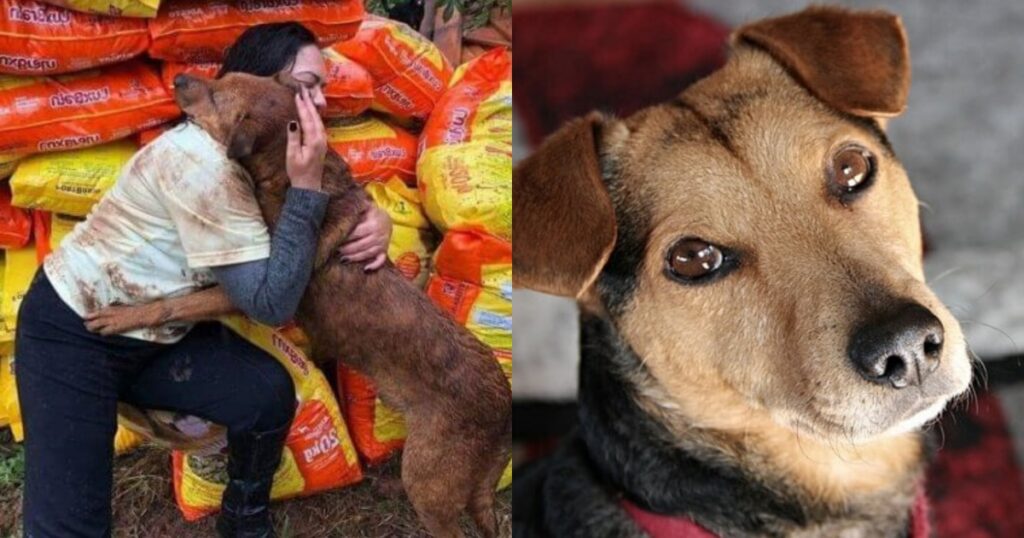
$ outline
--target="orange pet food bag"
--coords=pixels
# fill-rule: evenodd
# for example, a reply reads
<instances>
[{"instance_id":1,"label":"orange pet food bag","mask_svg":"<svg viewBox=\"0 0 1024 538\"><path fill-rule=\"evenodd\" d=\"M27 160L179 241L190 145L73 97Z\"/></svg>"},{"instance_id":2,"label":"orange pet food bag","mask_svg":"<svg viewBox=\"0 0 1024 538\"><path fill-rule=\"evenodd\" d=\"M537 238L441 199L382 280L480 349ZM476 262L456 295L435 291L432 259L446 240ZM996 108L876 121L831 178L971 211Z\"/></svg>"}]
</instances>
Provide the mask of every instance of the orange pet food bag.
<instances>
[{"instance_id":1,"label":"orange pet food bag","mask_svg":"<svg viewBox=\"0 0 1024 538\"><path fill-rule=\"evenodd\" d=\"M344 404L346 419L356 448L363 461L369 465L378 465L386 461L403 447L406 433L404 420L400 414L384 405L377 396L376 389L368 378L338 362L337 382L345 396Z\"/></svg>"},{"instance_id":2,"label":"orange pet food bag","mask_svg":"<svg viewBox=\"0 0 1024 538\"><path fill-rule=\"evenodd\" d=\"M460 67L453 76L450 88L441 99L424 127L417 169L419 184L427 214L435 225L443 231L451 229L478 229L510 242L512 236L512 59L507 50L497 48Z\"/></svg>"},{"instance_id":3,"label":"orange pet food bag","mask_svg":"<svg viewBox=\"0 0 1024 538\"><path fill-rule=\"evenodd\" d=\"M356 182L363 184L370 182L385 182L396 177L415 189L416 183L416 163L418 138L405 130L373 116L362 117L329 122L327 127L328 143L347 163Z\"/></svg>"},{"instance_id":4,"label":"orange pet food bag","mask_svg":"<svg viewBox=\"0 0 1024 538\"><path fill-rule=\"evenodd\" d=\"M9 249L15 249L25 247L31 239L32 219L30 211L12 206L13 197L9 182L4 182L0 187L0 248Z\"/></svg>"},{"instance_id":5,"label":"orange pet food bag","mask_svg":"<svg viewBox=\"0 0 1024 538\"><path fill-rule=\"evenodd\" d=\"M465 326L484 343L493 349L502 350L512 350L512 245L504 240L483 233L468 231L459 231L446 234L434 257L434 271L427 285L427 293L434 302L452 314L456 321Z\"/></svg>"},{"instance_id":6,"label":"orange pet food bag","mask_svg":"<svg viewBox=\"0 0 1024 538\"><path fill-rule=\"evenodd\" d=\"M181 111L163 86L157 73L141 61L132 61L78 74L36 79L20 84L0 85L0 114L6 118L0 125L0 153L35 153L65 150L97 145L122 138L178 117Z\"/></svg>"},{"instance_id":7,"label":"orange pet food bag","mask_svg":"<svg viewBox=\"0 0 1024 538\"><path fill-rule=\"evenodd\" d=\"M104 17L81 13L31 0L0 0L0 73L23 75L43 75L67 73L119 62L140 55L147 49L150 40L145 20Z\"/></svg>"},{"instance_id":8,"label":"orange pet food bag","mask_svg":"<svg viewBox=\"0 0 1024 538\"><path fill-rule=\"evenodd\" d=\"M336 44L332 48L366 68L370 73L375 84L373 108L400 118L412 118L425 119L432 111L436 102L444 92L452 73L452 68L436 46L429 40L405 24L379 17L369 16L353 39Z\"/></svg>"},{"instance_id":9,"label":"orange pet food bag","mask_svg":"<svg viewBox=\"0 0 1024 538\"><path fill-rule=\"evenodd\" d=\"M149 29L152 40L149 55L157 59L189 63L222 61L227 48L250 26L267 23L293 21L301 23L315 34L321 47L350 38L356 33L364 16L362 0L241 0L235 1L181 0L165 4L155 19L149 20Z\"/></svg>"},{"instance_id":10,"label":"orange pet food bag","mask_svg":"<svg viewBox=\"0 0 1024 538\"><path fill-rule=\"evenodd\" d=\"M322 51L326 65L326 73L327 79L323 91L327 105L322 114L326 118L340 118L356 116L366 111L371 105L373 101L373 81L368 71L357 63L330 48L326 48Z\"/></svg>"}]
</instances>

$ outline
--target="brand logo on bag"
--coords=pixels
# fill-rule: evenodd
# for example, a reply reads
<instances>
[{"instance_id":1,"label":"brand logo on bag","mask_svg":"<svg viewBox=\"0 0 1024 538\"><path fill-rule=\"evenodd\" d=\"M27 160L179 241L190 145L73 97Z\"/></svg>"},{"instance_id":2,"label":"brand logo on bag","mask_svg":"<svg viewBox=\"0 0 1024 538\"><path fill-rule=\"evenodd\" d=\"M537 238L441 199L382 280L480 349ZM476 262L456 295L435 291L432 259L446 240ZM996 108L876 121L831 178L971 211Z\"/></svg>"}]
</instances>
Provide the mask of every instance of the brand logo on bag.
<instances>
[{"instance_id":1,"label":"brand logo on bag","mask_svg":"<svg viewBox=\"0 0 1024 538\"><path fill-rule=\"evenodd\" d=\"M329 454L341 444L336 432L332 430L326 435L322 436L314 443L312 447L303 450L303 458L305 463L310 463L319 457Z\"/></svg>"},{"instance_id":2,"label":"brand logo on bag","mask_svg":"<svg viewBox=\"0 0 1024 538\"><path fill-rule=\"evenodd\" d=\"M276 10L292 8L301 5L301 0L244 0L238 3L238 8L242 11L248 12Z\"/></svg>"},{"instance_id":3,"label":"brand logo on bag","mask_svg":"<svg viewBox=\"0 0 1024 538\"><path fill-rule=\"evenodd\" d=\"M411 99L400 91L389 84L386 84L378 89L383 92L389 100L404 110L413 110L414 105Z\"/></svg>"},{"instance_id":4,"label":"brand logo on bag","mask_svg":"<svg viewBox=\"0 0 1024 538\"><path fill-rule=\"evenodd\" d=\"M403 148L388 146L372 149L369 153L369 155L372 160L381 160L390 158L399 159L405 158L407 156L407 152Z\"/></svg>"},{"instance_id":5,"label":"brand logo on bag","mask_svg":"<svg viewBox=\"0 0 1024 538\"><path fill-rule=\"evenodd\" d=\"M39 24L52 25L65 25L70 23L72 18L70 11L51 9L39 6L11 6L8 12L9 19L14 21Z\"/></svg>"},{"instance_id":6,"label":"brand logo on bag","mask_svg":"<svg viewBox=\"0 0 1024 538\"><path fill-rule=\"evenodd\" d=\"M110 91L109 86L97 89L84 91L78 91L61 93L50 97L49 102L50 107L55 108L59 108L73 106L79 106L103 102L109 100L110 96Z\"/></svg>"},{"instance_id":7,"label":"brand logo on bag","mask_svg":"<svg viewBox=\"0 0 1024 538\"><path fill-rule=\"evenodd\" d=\"M452 110L451 120L445 133L444 140L445 144L456 144L465 141L468 137L468 124L472 111L465 107L458 107Z\"/></svg>"},{"instance_id":8,"label":"brand logo on bag","mask_svg":"<svg viewBox=\"0 0 1024 538\"><path fill-rule=\"evenodd\" d=\"M46 151L66 149L70 149L81 146L98 144L101 140L101 136L97 134L88 134L90 135L71 136L58 139L47 140L39 142L38 147L39 151Z\"/></svg>"},{"instance_id":9,"label":"brand logo on bag","mask_svg":"<svg viewBox=\"0 0 1024 538\"><path fill-rule=\"evenodd\" d=\"M276 332L272 334L272 344L285 355L289 361L299 368L305 376L309 374L308 364L290 342L281 337Z\"/></svg>"},{"instance_id":10,"label":"brand logo on bag","mask_svg":"<svg viewBox=\"0 0 1024 538\"><path fill-rule=\"evenodd\" d=\"M422 80L435 90L443 90L444 85L440 78L437 77L434 72L425 65L423 63L414 61L411 65L412 71L419 75Z\"/></svg>"},{"instance_id":11,"label":"brand logo on bag","mask_svg":"<svg viewBox=\"0 0 1024 538\"><path fill-rule=\"evenodd\" d=\"M58 62L56 59L46 58L33 58L0 54L0 67L21 71L37 71L41 72L58 69Z\"/></svg>"}]
</instances>

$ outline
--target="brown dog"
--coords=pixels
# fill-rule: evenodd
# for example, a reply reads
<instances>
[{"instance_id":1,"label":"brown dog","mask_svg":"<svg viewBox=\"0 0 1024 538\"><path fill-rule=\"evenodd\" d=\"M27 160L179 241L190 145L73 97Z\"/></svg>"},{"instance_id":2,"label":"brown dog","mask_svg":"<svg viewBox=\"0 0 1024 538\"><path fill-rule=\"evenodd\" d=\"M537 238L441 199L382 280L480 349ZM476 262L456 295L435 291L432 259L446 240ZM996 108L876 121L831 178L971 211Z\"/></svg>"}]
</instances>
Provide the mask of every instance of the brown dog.
<instances>
[{"instance_id":1,"label":"brown dog","mask_svg":"<svg viewBox=\"0 0 1024 538\"><path fill-rule=\"evenodd\" d=\"M485 537L498 534L493 505L496 485L508 461L511 438L511 398L509 384L488 348L438 309L423 292L412 285L391 265L368 274L357 264L340 263L335 254L370 200L353 180L345 163L334 151L327 152L322 189L331 197L321 231L313 274L295 319L311 339L314 360L341 359L373 380L383 402L403 413L408 431L402 462L402 481L415 510L430 533L441 538L462 536L457 517L467 509ZM285 170L286 140L284 125L298 118L293 98L297 85L286 76L275 79L232 74L213 81L185 76L176 78L176 99L187 115L228 148L228 156L239 161L252 175L263 216L271 230L280 215L289 183ZM173 321L215 318L233 309L224 291L215 287L189 295L136 307L112 307L97 314L93 324L108 333Z\"/></svg>"},{"instance_id":2,"label":"brown dog","mask_svg":"<svg viewBox=\"0 0 1024 538\"><path fill-rule=\"evenodd\" d=\"M621 120L596 113L567 124L514 171L515 285L578 298L583 312L583 353L580 377L580 430L554 458L516 479L514 498L515 536L637 536L662 516L689 522L723 536L906 536L926 457L920 429L969 386L971 367L959 324L924 283L917 199L884 131L886 119L903 111L909 87L908 49L900 19L887 13L811 8L797 14L750 24L734 33L732 58L721 70L691 86L676 99Z\"/></svg>"}]
</instances>

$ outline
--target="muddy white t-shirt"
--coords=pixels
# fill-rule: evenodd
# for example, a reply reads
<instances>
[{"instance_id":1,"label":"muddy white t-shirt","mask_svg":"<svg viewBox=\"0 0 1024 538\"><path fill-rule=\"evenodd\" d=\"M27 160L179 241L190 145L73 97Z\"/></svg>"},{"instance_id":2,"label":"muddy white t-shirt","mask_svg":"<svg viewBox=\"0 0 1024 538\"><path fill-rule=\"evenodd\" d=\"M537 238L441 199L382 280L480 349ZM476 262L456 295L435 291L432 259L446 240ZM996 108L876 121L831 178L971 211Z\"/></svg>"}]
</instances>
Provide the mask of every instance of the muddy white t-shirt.
<instances>
[{"instance_id":1,"label":"muddy white t-shirt","mask_svg":"<svg viewBox=\"0 0 1024 538\"><path fill-rule=\"evenodd\" d=\"M247 262L270 257L270 237L255 197L251 178L240 165L226 157L225 148L198 126L187 121L160 136L140 151L125 165L115 186L96 204L85 221L77 225L43 266L59 296L79 315L110 305L133 305L190 293L216 281L210 267ZM164 343L176 342L192 325L175 323L127 332L124 336Z\"/></svg>"}]
</instances>

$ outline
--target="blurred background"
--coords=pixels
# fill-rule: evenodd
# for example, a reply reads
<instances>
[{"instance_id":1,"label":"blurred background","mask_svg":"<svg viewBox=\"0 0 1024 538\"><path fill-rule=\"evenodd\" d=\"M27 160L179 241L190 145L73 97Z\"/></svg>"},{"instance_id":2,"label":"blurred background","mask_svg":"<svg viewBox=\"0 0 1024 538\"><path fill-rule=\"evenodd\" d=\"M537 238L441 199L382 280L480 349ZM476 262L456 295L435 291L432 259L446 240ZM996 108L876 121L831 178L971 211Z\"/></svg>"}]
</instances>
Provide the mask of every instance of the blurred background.
<instances>
[{"instance_id":1,"label":"blurred background","mask_svg":"<svg viewBox=\"0 0 1024 538\"><path fill-rule=\"evenodd\" d=\"M926 272L932 286L962 323L972 350L984 361L986 373L979 375L978 399L965 410L947 415L940 425L942 451L928 478L939 536L1024 536L1024 473L1024 370L1021 359L1024 332L1024 152L1024 3L1012 0L989 0L968 4L951 0L828 2L855 8L883 8L901 15L909 37L912 67L912 88L906 113L890 122L889 135L922 203L922 219L927 243ZM514 75L516 161L564 121L597 108L623 115L678 94L690 83L717 69L727 58L726 42L731 29L744 22L803 9L809 2L794 0L760 0L756 1L516 0L513 17L519 29ZM516 458L521 462L545 455L574 423L578 337L575 303L525 290L514 291L514 371Z\"/></svg>"}]
</instances>

